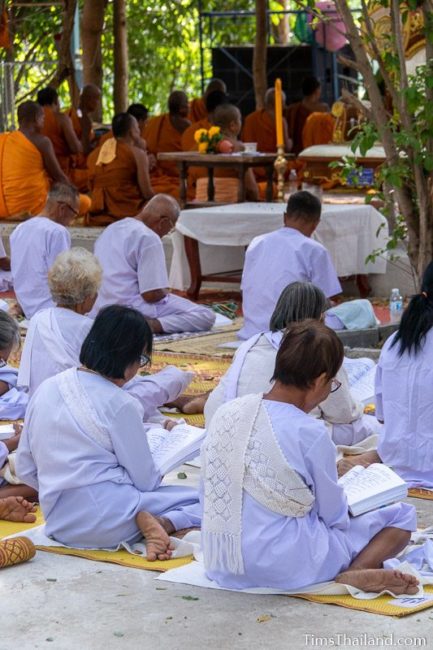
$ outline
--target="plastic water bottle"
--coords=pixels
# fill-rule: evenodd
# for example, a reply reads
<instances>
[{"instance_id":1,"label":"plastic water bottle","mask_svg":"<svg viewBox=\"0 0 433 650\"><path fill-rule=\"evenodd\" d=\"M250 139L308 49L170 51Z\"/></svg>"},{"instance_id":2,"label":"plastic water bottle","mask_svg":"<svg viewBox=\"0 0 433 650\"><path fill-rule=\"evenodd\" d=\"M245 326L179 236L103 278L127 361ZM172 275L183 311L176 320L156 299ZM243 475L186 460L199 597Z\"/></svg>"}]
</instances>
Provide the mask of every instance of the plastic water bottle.
<instances>
[{"instance_id":1,"label":"plastic water bottle","mask_svg":"<svg viewBox=\"0 0 433 650\"><path fill-rule=\"evenodd\" d=\"M399 323L400 321L403 310L403 301L402 297L398 288L393 288L391 291L389 306L390 316L390 323Z\"/></svg>"},{"instance_id":2,"label":"plastic water bottle","mask_svg":"<svg viewBox=\"0 0 433 650\"><path fill-rule=\"evenodd\" d=\"M288 182L288 185L289 195L298 191L298 181L297 174L295 168L290 171Z\"/></svg>"}]
</instances>

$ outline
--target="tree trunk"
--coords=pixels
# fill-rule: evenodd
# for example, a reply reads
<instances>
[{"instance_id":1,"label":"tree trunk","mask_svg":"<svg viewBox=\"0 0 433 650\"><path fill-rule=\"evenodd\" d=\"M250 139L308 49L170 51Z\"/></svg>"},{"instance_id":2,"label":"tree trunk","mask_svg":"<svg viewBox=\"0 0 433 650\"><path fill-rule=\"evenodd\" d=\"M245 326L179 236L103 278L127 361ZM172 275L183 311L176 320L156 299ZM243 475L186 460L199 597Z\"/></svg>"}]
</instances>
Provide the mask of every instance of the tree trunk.
<instances>
[{"instance_id":1,"label":"tree trunk","mask_svg":"<svg viewBox=\"0 0 433 650\"><path fill-rule=\"evenodd\" d=\"M113 96L115 113L127 111L128 103L128 48L127 37L126 14L126 0L113 0L113 7L114 50L114 91Z\"/></svg>"},{"instance_id":2,"label":"tree trunk","mask_svg":"<svg viewBox=\"0 0 433 650\"><path fill-rule=\"evenodd\" d=\"M266 13L267 7L267 0L255 0L256 14L256 34L253 58L253 77L255 94L256 110L264 108L264 98L267 88L267 17Z\"/></svg>"},{"instance_id":3,"label":"tree trunk","mask_svg":"<svg viewBox=\"0 0 433 650\"><path fill-rule=\"evenodd\" d=\"M62 33L60 41L57 71L48 84L57 87L66 79L68 79L71 99L74 106L78 103L79 90L75 80L75 74L71 52L71 37L73 29L77 0L64 0L64 6L62 22Z\"/></svg>"},{"instance_id":4,"label":"tree trunk","mask_svg":"<svg viewBox=\"0 0 433 650\"><path fill-rule=\"evenodd\" d=\"M81 36L83 52L82 58L83 66L83 80L84 84L93 84L102 90L103 74L101 43L101 38L103 30L105 9L107 4L107 0L84 0L81 24ZM96 120L101 122L102 116L102 106L100 110L100 115L95 115Z\"/></svg>"}]
</instances>

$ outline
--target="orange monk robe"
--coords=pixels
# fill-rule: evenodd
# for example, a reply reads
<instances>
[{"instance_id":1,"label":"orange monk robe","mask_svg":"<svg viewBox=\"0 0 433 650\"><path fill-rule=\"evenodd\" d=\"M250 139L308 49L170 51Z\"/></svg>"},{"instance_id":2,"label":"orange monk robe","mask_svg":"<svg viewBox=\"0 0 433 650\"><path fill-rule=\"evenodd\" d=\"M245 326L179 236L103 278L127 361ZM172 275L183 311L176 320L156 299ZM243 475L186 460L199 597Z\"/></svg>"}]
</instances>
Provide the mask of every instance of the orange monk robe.
<instances>
[{"instance_id":1,"label":"orange monk robe","mask_svg":"<svg viewBox=\"0 0 433 650\"><path fill-rule=\"evenodd\" d=\"M197 150L197 144L194 138L195 132L199 129L210 129L212 125L207 116L201 120L192 124L184 131L182 135L181 140L182 151L192 151Z\"/></svg>"},{"instance_id":2,"label":"orange monk robe","mask_svg":"<svg viewBox=\"0 0 433 650\"><path fill-rule=\"evenodd\" d=\"M82 153L72 155L71 170L69 176L74 185L81 191L88 191L89 187L89 182L87 164L87 155ZM82 138L82 130L80 118L77 109L71 107L66 113L71 119L74 130L80 142ZM95 140L95 134L92 128L90 135L90 140L91 142Z\"/></svg>"},{"instance_id":3,"label":"orange monk robe","mask_svg":"<svg viewBox=\"0 0 433 650\"><path fill-rule=\"evenodd\" d=\"M204 97L200 98L196 98L192 99L190 103L189 110L188 118L192 123L197 122L207 117L208 113L205 102Z\"/></svg>"},{"instance_id":4,"label":"orange monk robe","mask_svg":"<svg viewBox=\"0 0 433 650\"><path fill-rule=\"evenodd\" d=\"M302 141L304 149L311 146L331 143L335 124L335 118L329 113L317 112L313 112L308 117L305 123L302 134Z\"/></svg>"},{"instance_id":5,"label":"orange monk robe","mask_svg":"<svg viewBox=\"0 0 433 650\"><path fill-rule=\"evenodd\" d=\"M116 155L113 161L107 164L96 164L100 150L100 146L88 155L89 178L92 194L92 203L91 214L101 214L108 215L115 219L136 215L146 202L141 193L138 181L137 166L136 159L130 146L117 140L116 147Z\"/></svg>"},{"instance_id":6,"label":"orange monk robe","mask_svg":"<svg viewBox=\"0 0 433 650\"><path fill-rule=\"evenodd\" d=\"M273 119L265 109L261 109L249 114L245 119L242 131L242 142L253 142L257 143L257 151L265 153L276 153L277 149L276 136L276 126ZM256 178L259 183L266 181L266 172L263 167L253 169Z\"/></svg>"},{"instance_id":7,"label":"orange monk robe","mask_svg":"<svg viewBox=\"0 0 433 650\"><path fill-rule=\"evenodd\" d=\"M40 213L44 208L51 182L45 168L43 158L38 148L20 131L0 134L0 218L19 217L25 215L35 215ZM88 196L80 195L80 201L79 210L81 216L85 214L90 210L91 200Z\"/></svg>"},{"instance_id":8,"label":"orange monk robe","mask_svg":"<svg viewBox=\"0 0 433 650\"><path fill-rule=\"evenodd\" d=\"M52 108L48 106L43 107L45 117L44 120L44 128L42 133L50 139L53 145L54 151L62 171L69 176L72 159L72 155L60 125Z\"/></svg>"},{"instance_id":9,"label":"orange monk robe","mask_svg":"<svg viewBox=\"0 0 433 650\"><path fill-rule=\"evenodd\" d=\"M40 213L45 205L50 183L40 151L24 134L19 131L0 134L0 218L7 218L27 214L35 215Z\"/></svg>"},{"instance_id":10,"label":"orange monk robe","mask_svg":"<svg viewBox=\"0 0 433 650\"><path fill-rule=\"evenodd\" d=\"M181 143L182 135L172 124L168 113L152 118L146 123L144 133L144 139L146 140L148 152L157 156L157 153L182 151L182 145ZM179 171L175 162L157 161L156 167L150 174L151 183L155 193L167 193L177 199L179 198Z\"/></svg>"}]
</instances>

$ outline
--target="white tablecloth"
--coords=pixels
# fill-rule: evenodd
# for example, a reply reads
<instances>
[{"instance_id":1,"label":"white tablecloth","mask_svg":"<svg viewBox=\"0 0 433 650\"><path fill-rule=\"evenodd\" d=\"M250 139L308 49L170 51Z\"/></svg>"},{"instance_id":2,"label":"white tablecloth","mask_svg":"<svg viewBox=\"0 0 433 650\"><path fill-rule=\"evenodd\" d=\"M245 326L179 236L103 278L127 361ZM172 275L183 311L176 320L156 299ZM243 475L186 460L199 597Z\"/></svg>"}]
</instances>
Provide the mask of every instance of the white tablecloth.
<instances>
[{"instance_id":1,"label":"white tablecloth","mask_svg":"<svg viewBox=\"0 0 433 650\"><path fill-rule=\"evenodd\" d=\"M170 273L170 287L183 291L190 285L190 275L184 248L184 235L198 240L203 274L241 269L243 265L245 247L258 235L275 230L283 225L284 204L272 203L240 203L218 207L186 210L181 211L173 238L173 255ZM324 205L322 209L322 218L313 237L329 250L339 277L356 274L386 273L386 261L384 257L377 258L374 263L366 263L366 257L375 250L384 248L388 235L388 222L373 206L363 205Z\"/></svg>"}]
</instances>

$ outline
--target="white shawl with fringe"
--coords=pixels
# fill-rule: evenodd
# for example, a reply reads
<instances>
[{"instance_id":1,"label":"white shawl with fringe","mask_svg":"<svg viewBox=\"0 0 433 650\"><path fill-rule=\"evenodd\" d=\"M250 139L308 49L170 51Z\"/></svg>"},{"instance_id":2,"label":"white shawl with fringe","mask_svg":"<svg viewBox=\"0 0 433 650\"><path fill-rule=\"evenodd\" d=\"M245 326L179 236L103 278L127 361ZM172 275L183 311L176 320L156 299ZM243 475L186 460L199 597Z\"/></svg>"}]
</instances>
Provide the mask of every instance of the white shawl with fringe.
<instances>
[{"instance_id":1,"label":"white shawl with fringe","mask_svg":"<svg viewBox=\"0 0 433 650\"><path fill-rule=\"evenodd\" d=\"M208 570L220 570L224 568L234 574L244 574L241 538L243 489L262 505L275 513L288 517L303 517L311 510L315 498L299 475L288 464L279 446L268 414L263 404L263 394L242 396L220 407L211 422L205 442L202 448L202 477L204 488L204 509L202 525L202 541L205 565Z\"/></svg>"}]
</instances>

